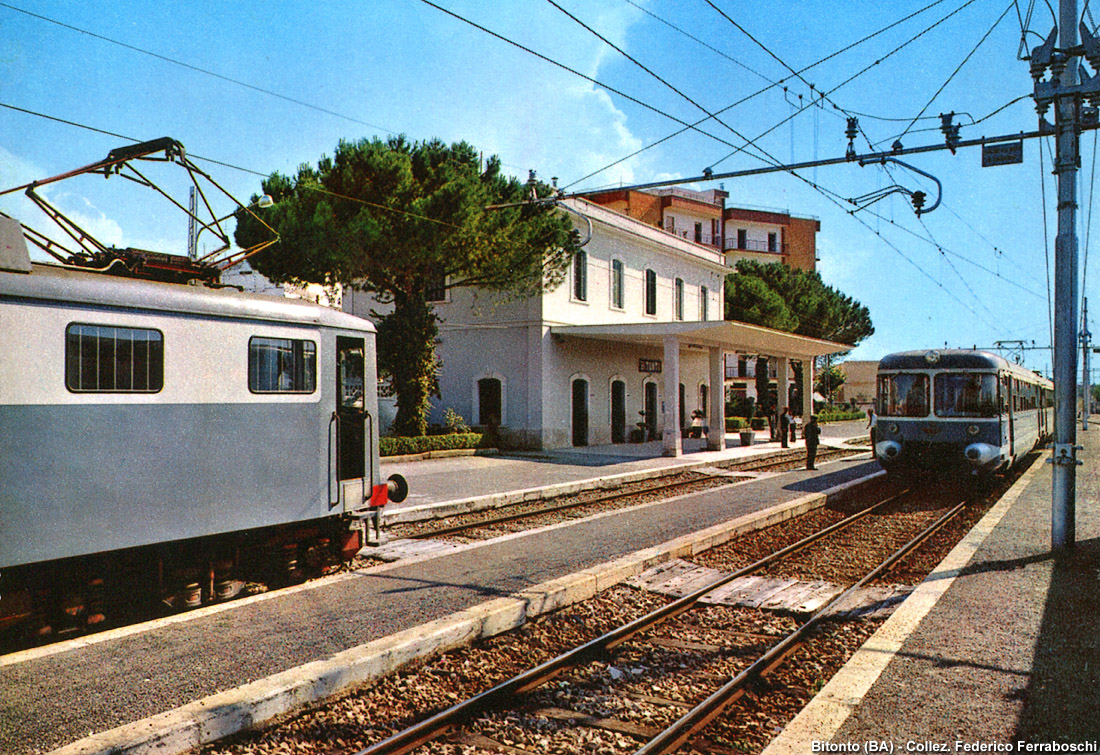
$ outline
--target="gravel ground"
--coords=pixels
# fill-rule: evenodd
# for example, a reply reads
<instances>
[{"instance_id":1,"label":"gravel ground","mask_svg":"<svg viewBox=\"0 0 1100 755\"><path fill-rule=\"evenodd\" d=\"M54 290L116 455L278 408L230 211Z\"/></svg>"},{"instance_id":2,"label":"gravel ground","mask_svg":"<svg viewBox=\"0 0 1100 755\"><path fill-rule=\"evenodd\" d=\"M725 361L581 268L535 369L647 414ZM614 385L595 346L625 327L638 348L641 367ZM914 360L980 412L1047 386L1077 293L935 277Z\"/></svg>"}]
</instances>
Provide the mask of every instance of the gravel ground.
<instances>
[{"instance_id":1,"label":"gravel ground","mask_svg":"<svg viewBox=\"0 0 1100 755\"><path fill-rule=\"evenodd\" d=\"M706 606L679 616L620 646L607 658L570 671L525 696L513 710L483 715L459 732L425 746L421 752L473 755L481 752L618 754L632 751L758 657L804 620L794 616L729 606ZM668 599L619 585L588 601L557 612L516 631L433 659L268 729L202 749L203 755L265 755L299 753L350 754L407 726L664 604ZM754 753L763 748L877 628L883 619L822 622L788 661L711 724L704 738L682 752ZM807 549L776 566L772 573L849 583L945 510L956 491L923 488L852 526L841 538ZM850 504L826 509L745 537L696 558L699 563L730 571L852 513ZM888 576L888 581L917 584L987 509L995 495L975 499L967 510ZM891 489L882 483L871 487L881 500ZM595 720L612 719L615 731Z\"/></svg>"}]
</instances>

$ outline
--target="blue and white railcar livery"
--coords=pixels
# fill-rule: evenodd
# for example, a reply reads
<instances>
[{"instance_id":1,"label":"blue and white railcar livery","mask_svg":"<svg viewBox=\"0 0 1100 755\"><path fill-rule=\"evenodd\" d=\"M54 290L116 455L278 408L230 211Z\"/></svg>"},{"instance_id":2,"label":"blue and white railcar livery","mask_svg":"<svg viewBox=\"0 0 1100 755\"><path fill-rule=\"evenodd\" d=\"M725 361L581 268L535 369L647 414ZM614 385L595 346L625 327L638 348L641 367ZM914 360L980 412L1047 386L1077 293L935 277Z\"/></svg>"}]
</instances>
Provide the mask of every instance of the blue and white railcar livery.
<instances>
[{"instance_id":1,"label":"blue and white railcar livery","mask_svg":"<svg viewBox=\"0 0 1100 755\"><path fill-rule=\"evenodd\" d=\"M894 353L883 358L878 365L877 392L878 419L874 442L874 454L888 473L930 470L986 475L1010 467L1050 434L1053 418L1053 385L1049 380L991 353L968 350L935 350Z\"/></svg>"}]
</instances>

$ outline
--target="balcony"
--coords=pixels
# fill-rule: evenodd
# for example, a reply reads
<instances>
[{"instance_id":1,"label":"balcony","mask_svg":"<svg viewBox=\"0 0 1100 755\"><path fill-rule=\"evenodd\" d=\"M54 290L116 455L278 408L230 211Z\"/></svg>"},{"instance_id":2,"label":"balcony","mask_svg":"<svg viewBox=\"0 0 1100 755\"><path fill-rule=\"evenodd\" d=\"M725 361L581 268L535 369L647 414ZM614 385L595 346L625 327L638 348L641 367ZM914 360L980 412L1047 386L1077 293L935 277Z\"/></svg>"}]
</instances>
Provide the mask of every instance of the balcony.
<instances>
[{"instance_id":1,"label":"balcony","mask_svg":"<svg viewBox=\"0 0 1100 755\"><path fill-rule=\"evenodd\" d=\"M671 227L667 223L663 229L667 232L692 242L712 247L721 248L721 239L720 235L713 235L709 233L702 232L697 234L693 229L688 229Z\"/></svg>"},{"instance_id":2,"label":"balcony","mask_svg":"<svg viewBox=\"0 0 1100 755\"><path fill-rule=\"evenodd\" d=\"M726 251L748 251L781 254L785 255L789 253L788 244L777 244L771 245L766 241L748 239L738 243L737 239L729 236L725 241L723 248Z\"/></svg>"}]
</instances>

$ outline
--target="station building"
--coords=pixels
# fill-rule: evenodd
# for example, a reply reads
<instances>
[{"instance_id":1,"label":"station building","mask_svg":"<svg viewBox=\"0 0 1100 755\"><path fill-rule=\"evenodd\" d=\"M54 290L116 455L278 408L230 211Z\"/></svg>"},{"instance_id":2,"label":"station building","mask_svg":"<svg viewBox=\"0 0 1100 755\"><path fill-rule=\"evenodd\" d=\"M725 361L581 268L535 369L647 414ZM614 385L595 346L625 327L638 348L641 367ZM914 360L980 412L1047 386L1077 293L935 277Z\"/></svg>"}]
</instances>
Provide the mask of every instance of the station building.
<instances>
[{"instance_id":1,"label":"station building","mask_svg":"<svg viewBox=\"0 0 1100 755\"><path fill-rule=\"evenodd\" d=\"M780 405L786 406L792 361L803 362L803 413L811 413L813 357L851 348L844 345L723 320L724 280L730 270L723 244L704 243L596 202L570 198L564 202L584 243L560 287L522 300L478 289L446 289L434 306L441 320L437 354L441 361L440 382L441 398L434 403L430 421L442 423L445 410L453 409L472 425L499 427L503 439L513 447L544 449L661 439L666 455L682 454L682 437L694 424L708 427L707 447L720 448L724 442L725 354L767 355L775 361ZM365 318L380 307L372 296L359 291L345 291L343 309Z\"/></svg>"}]
</instances>

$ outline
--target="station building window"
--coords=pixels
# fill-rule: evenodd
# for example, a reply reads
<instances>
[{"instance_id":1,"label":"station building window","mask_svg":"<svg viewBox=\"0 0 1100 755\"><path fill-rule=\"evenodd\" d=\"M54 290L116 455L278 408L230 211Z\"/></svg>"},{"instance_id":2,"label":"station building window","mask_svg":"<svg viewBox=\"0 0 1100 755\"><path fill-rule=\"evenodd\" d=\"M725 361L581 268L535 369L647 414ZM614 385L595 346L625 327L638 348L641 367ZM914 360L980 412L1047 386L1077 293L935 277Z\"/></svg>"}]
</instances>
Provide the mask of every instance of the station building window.
<instances>
[{"instance_id":1,"label":"station building window","mask_svg":"<svg viewBox=\"0 0 1100 755\"><path fill-rule=\"evenodd\" d=\"M611 262L611 307L620 310L624 308L624 265L622 261L614 258Z\"/></svg>"},{"instance_id":2,"label":"station building window","mask_svg":"<svg viewBox=\"0 0 1100 755\"><path fill-rule=\"evenodd\" d=\"M249 390L254 393L313 393L316 388L316 343L307 340L254 337L249 340Z\"/></svg>"},{"instance_id":3,"label":"station building window","mask_svg":"<svg viewBox=\"0 0 1100 755\"><path fill-rule=\"evenodd\" d=\"M646 268L644 284L645 292L644 313L648 315L657 315L657 277L655 271Z\"/></svg>"},{"instance_id":4,"label":"station building window","mask_svg":"<svg viewBox=\"0 0 1100 755\"><path fill-rule=\"evenodd\" d=\"M583 251L579 251L574 254L573 275L573 297L576 301L587 302L587 254Z\"/></svg>"},{"instance_id":5,"label":"station building window","mask_svg":"<svg viewBox=\"0 0 1100 755\"><path fill-rule=\"evenodd\" d=\"M674 311L676 320L684 320L684 281L680 278L676 278L674 288Z\"/></svg>"},{"instance_id":6,"label":"station building window","mask_svg":"<svg viewBox=\"0 0 1100 755\"><path fill-rule=\"evenodd\" d=\"M66 330L66 387L73 392L154 393L163 388L163 334L156 330L85 324L70 324Z\"/></svg>"},{"instance_id":7,"label":"station building window","mask_svg":"<svg viewBox=\"0 0 1100 755\"><path fill-rule=\"evenodd\" d=\"M707 286L700 286L700 298L699 319L702 321L708 321L709 317L709 292Z\"/></svg>"}]
</instances>

